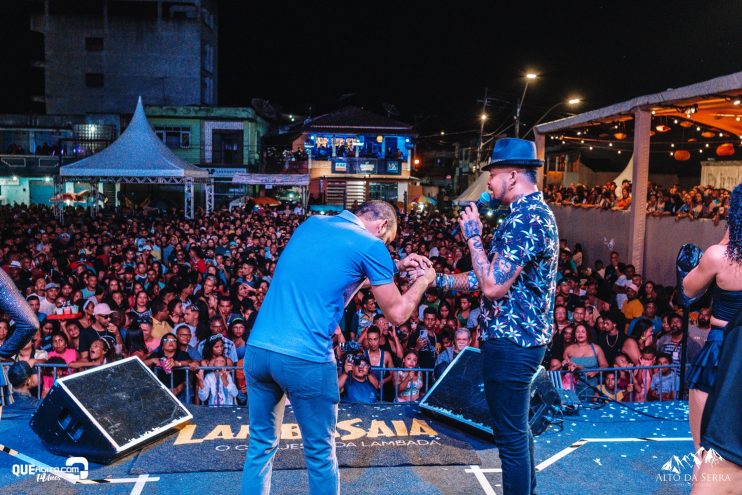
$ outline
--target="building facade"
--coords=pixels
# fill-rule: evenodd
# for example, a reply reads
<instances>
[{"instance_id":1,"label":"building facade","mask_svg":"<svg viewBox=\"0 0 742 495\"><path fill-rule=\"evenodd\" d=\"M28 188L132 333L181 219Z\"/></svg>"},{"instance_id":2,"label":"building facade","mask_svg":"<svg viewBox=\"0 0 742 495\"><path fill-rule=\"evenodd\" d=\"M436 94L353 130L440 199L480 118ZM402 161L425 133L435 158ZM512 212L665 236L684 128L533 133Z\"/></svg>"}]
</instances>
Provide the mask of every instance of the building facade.
<instances>
[{"instance_id":1,"label":"building facade","mask_svg":"<svg viewBox=\"0 0 742 495\"><path fill-rule=\"evenodd\" d=\"M380 199L403 204L408 201L411 193L410 185L417 181L411 174L414 132L410 125L354 107L350 107L313 118L292 134L285 134L282 146L276 143L281 139L272 139L274 145L270 150L266 144L266 171L272 173L298 173L308 174L310 179L309 192L313 201L329 205L338 205L347 208L370 199Z\"/></svg>"},{"instance_id":2,"label":"building facade","mask_svg":"<svg viewBox=\"0 0 742 495\"><path fill-rule=\"evenodd\" d=\"M44 104L47 114L128 113L139 95L147 103L161 105L217 105L217 42L218 32L215 0L180 0L176 2L157 2L146 0L114 0L65 2L49 0L32 0L31 27L42 39L44 59L33 61L33 65L44 82L44 95L35 95L33 100Z\"/></svg>"},{"instance_id":3,"label":"building facade","mask_svg":"<svg viewBox=\"0 0 742 495\"><path fill-rule=\"evenodd\" d=\"M231 184L235 173L258 170L261 158L261 143L263 138L268 132L270 124L250 107L161 106L160 106L154 105L145 108L150 123L155 132L176 155L188 162L207 170L215 185L215 202L221 204L244 194L244 186Z\"/></svg>"}]
</instances>

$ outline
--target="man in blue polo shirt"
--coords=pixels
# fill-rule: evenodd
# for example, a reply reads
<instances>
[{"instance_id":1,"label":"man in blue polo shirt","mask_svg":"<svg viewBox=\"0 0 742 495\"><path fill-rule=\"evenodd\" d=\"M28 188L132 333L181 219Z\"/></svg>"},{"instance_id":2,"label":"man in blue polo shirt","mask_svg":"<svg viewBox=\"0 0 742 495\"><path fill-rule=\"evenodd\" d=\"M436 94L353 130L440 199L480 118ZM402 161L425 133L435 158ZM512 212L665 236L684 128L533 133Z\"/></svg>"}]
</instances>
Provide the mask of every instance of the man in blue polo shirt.
<instances>
[{"instance_id":1,"label":"man in blue polo shirt","mask_svg":"<svg viewBox=\"0 0 742 495\"><path fill-rule=\"evenodd\" d=\"M301 431L311 494L339 493L339 480L334 438L339 398L338 380L332 338L347 303L367 279L372 292L385 317L395 325L403 324L415 310L428 285L434 282L435 273L428 259L413 254L398 262L397 270L423 268L421 277L402 295L394 283L395 265L386 246L396 237L398 221L395 209L384 201L368 201L352 213L346 210L334 217L315 216L308 219L295 231L280 258L273 279L251 333L245 357L245 372L248 390L250 437L242 481L242 494L264 494L269 492L273 458L277 450L284 409L284 396L288 395Z\"/></svg>"}]
</instances>

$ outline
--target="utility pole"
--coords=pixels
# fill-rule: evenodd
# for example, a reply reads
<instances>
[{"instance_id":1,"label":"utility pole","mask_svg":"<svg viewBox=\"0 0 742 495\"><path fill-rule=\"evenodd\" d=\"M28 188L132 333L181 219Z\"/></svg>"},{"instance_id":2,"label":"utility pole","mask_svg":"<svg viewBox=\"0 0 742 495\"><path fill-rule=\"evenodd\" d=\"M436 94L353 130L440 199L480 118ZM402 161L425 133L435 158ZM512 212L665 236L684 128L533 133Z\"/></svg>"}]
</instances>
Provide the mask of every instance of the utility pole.
<instances>
[{"instance_id":1,"label":"utility pole","mask_svg":"<svg viewBox=\"0 0 742 495\"><path fill-rule=\"evenodd\" d=\"M488 88L485 88L484 97L482 100L482 112L480 116L480 125L479 142L477 154L477 170L481 169L481 163L483 147L483 134L484 124L487 117L486 112L487 107L489 102L488 93Z\"/></svg>"}]
</instances>

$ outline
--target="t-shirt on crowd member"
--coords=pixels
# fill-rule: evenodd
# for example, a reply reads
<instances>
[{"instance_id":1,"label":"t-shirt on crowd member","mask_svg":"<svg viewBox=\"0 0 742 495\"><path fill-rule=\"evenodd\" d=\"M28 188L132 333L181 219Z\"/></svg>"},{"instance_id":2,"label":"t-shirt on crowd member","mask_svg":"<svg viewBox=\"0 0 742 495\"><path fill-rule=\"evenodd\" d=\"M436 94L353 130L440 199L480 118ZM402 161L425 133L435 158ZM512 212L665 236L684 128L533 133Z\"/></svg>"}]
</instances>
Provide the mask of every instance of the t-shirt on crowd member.
<instances>
[{"instance_id":1,"label":"t-shirt on crowd member","mask_svg":"<svg viewBox=\"0 0 742 495\"><path fill-rule=\"evenodd\" d=\"M341 400L345 402L368 403L374 403L378 401L378 396L380 384L376 377L373 373L369 373L370 365L367 355L358 355L356 356L348 356L344 363L343 372L338 379Z\"/></svg>"},{"instance_id":2,"label":"t-shirt on crowd member","mask_svg":"<svg viewBox=\"0 0 742 495\"><path fill-rule=\"evenodd\" d=\"M231 406L235 405L235 400L238 394L238 390L229 371L225 369L209 371L204 378L204 370L198 370L196 374L198 395L200 400L210 406ZM213 358L210 362L208 366L217 367L223 367L227 366L227 360L222 356Z\"/></svg>"},{"instance_id":3,"label":"t-shirt on crowd member","mask_svg":"<svg viewBox=\"0 0 742 495\"><path fill-rule=\"evenodd\" d=\"M482 170L489 170L488 189L493 200L510 206L510 213L495 232L490 247L486 249L482 235L483 229L477 206L473 204L465 208L458 222L471 254L473 271L461 274L436 276L436 287L465 291L482 290L480 319L482 350L485 393L493 419L493 425L503 471L503 491L506 495L533 493L536 484L532 437L528 424L531 378L543 360L546 346L551 339L559 248L559 241L555 219L536 186L537 168L544 165L537 157L534 142L513 138L503 138L495 143L491 160Z\"/></svg>"},{"instance_id":4,"label":"t-shirt on crowd member","mask_svg":"<svg viewBox=\"0 0 742 495\"><path fill-rule=\"evenodd\" d=\"M251 333L245 356L245 364L251 432L242 481L242 494L263 494L269 492L272 462L278 446L277 433L282 422L284 396L288 395L302 433L311 494L339 493L338 467L334 440L339 392L332 338L345 306L362 284L368 282L374 297L387 319L397 326L407 320L416 308L427 286L433 283L435 275L429 260L410 254L396 267L404 270L425 266L422 276L402 295L394 282L394 263L386 246L396 237L398 221L394 207L382 201L368 201L353 213L346 211L333 217L312 216L296 229L280 257L270 286Z\"/></svg>"}]
</instances>

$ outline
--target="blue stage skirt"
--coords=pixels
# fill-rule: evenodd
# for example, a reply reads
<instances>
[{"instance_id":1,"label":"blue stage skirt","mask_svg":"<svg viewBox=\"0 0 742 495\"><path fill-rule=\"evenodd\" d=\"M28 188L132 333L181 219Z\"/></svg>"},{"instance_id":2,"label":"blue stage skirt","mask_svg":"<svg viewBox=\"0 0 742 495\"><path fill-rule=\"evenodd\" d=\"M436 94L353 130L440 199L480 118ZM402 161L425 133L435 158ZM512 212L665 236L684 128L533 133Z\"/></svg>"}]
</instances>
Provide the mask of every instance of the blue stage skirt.
<instances>
[{"instance_id":1,"label":"blue stage skirt","mask_svg":"<svg viewBox=\"0 0 742 495\"><path fill-rule=\"evenodd\" d=\"M704 346L692 364L688 374L689 389L696 389L708 393L712 390L717 372L722 343L724 339L724 334L723 327L712 326Z\"/></svg>"}]
</instances>

